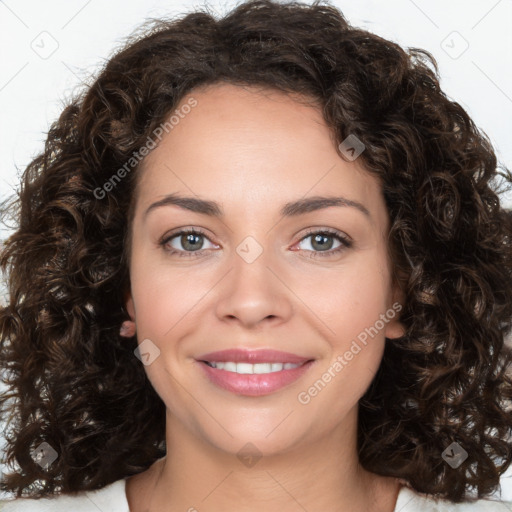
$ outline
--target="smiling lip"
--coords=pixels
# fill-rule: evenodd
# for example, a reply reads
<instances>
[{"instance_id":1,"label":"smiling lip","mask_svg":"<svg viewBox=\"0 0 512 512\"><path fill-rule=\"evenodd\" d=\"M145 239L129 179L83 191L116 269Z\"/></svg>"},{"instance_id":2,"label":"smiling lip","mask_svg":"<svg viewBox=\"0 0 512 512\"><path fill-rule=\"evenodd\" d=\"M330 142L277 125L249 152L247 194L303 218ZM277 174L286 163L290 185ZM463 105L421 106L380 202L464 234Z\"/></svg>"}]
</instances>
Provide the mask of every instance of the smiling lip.
<instances>
[{"instance_id":1,"label":"smiling lip","mask_svg":"<svg viewBox=\"0 0 512 512\"><path fill-rule=\"evenodd\" d=\"M221 388L236 394L251 396L260 396L272 393L286 386L299 379L313 365L314 360L289 353L271 350L248 350L232 349L206 354L197 359L200 366L212 383ZM229 362L259 364L257 363L285 363L300 364L295 368L261 374L241 374L209 366L206 362Z\"/></svg>"}]
</instances>

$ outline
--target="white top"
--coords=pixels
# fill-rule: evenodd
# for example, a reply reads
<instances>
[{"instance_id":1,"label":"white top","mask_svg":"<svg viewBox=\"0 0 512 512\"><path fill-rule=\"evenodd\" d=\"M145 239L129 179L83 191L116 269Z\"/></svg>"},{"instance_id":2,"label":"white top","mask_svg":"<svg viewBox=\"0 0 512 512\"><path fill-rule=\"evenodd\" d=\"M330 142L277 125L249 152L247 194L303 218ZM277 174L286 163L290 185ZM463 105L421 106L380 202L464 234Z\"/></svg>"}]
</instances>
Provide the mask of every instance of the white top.
<instances>
[{"instance_id":1,"label":"white top","mask_svg":"<svg viewBox=\"0 0 512 512\"><path fill-rule=\"evenodd\" d=\"M67 512L71 511L76 512L130 512L126 494L126 479L121 479L99 490L78 492L75 496L63 495L50 498L32 499L24 498L0 501L0 512ZM436 501L419 494L406 487L401 487L394 512L512 512L512 501L503 501L479 500L473 503L454 504L448 501L440 500Z\"/></svg>"}]
</instances>

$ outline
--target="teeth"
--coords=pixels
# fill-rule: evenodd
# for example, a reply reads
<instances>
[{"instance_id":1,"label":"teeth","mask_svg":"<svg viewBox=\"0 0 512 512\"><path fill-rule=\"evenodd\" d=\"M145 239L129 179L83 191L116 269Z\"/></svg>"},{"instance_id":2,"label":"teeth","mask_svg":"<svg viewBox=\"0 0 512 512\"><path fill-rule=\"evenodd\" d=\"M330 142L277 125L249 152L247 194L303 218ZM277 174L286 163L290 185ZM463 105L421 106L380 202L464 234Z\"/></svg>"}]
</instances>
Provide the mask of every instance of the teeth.
<instances>
[{"instance_id":1,"label":"teeth","mask_svg":"<svg viewBox=\"0 0 512 512\"><path fill-rule=\"evenodd\" d=\"M243 374L264 374L297 368L301 364L283 363L260 363L256 364L228 362L208 362L209 365L217 369Z\"/></svg>"}]
</instances>

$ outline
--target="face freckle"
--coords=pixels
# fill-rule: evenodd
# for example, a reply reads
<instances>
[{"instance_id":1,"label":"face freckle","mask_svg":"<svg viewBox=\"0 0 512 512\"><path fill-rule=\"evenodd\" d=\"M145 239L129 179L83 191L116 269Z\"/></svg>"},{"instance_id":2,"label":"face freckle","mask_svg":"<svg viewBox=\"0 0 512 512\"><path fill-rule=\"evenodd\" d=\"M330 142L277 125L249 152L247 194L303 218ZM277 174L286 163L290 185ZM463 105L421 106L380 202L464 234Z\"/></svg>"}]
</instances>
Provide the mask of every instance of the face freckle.
<instances>
[{"instance_id":1,"label":"face freckle","mask_svg":"<svg viewBox=\"0 0 512 512\"><path fill-rule=\"evenodd\" d=\"M386 242L389 220L379 182L363 168L360 160L347 161L340 157L319 109L276 91L265 92L223 84L200 88L191 92L198 105L167 135L145 160L138 182L132 232L130 275L131 289L126 305L136 324L139 343L148 339L160 354L145 369L153 385L165 403L169 415L212 444L233 451L237 441L252 439L263 452L280 451L337 430L342 419L354 419L359 398L364 394L380 364L386 337L396 337L402 332L397 316L383 318L396 300ZM312 362L299 378L269 393L252 396L223 389L206 375L199 356L229 349L271 350L286 352ZM295 422L268 438L269 425L277 425L282 418L284 408L295 408ZM307 392L327 371L332 377L320 391ZM210 404L207 414L184 389L192 391L196 400ZM211 418L222 417L228 435ZM297 397L309 396L307 405Z\"/></svg>"}]
</instances>

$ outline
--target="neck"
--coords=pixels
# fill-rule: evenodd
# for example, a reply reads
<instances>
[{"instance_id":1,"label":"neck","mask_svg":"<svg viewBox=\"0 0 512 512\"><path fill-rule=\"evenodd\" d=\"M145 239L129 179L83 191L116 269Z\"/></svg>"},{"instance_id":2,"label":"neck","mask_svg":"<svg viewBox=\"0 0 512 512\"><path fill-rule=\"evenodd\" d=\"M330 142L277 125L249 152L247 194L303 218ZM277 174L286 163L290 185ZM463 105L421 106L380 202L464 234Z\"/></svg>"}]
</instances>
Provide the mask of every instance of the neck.
<instances>
[{"instance_id":1,"label":"neck","mask_svg":"<svg viewBox=\"0 0 512 512\"><path fill-rule=\"evenodd\" d=\"M224 451L195 435L177 419L167 414L167 452L173 456L161 458L146 472L144 484L139 486L137 493L128 493L131 510L149 512L201 511L218 512L229 510L248 512L263 509L267 512L295 512L300 509L309 511L324 510L359 512L394 512L400 484L394 479L378 476L363 469L359 464L356 448L356 429L345 430L341 427L318 440L289 448L286 452L259 458L255 455L242 456ZM136 502L142 506L134 506Z\"/></svg>"}]
</instances>

